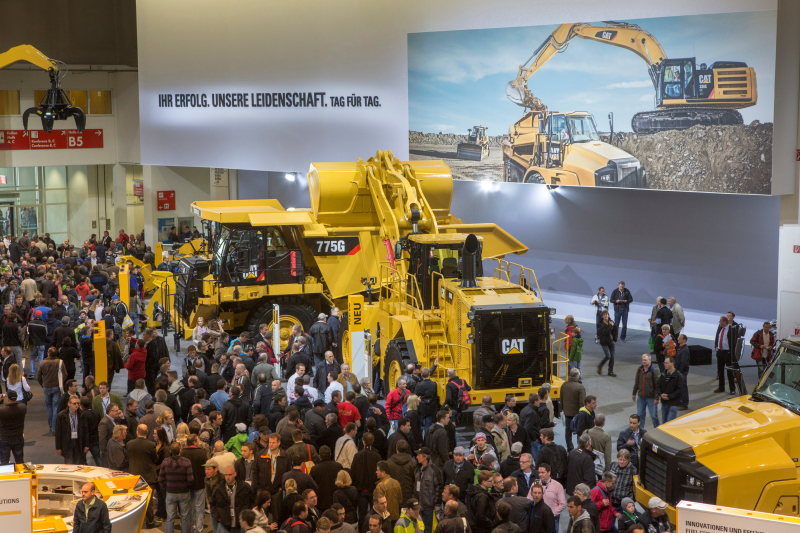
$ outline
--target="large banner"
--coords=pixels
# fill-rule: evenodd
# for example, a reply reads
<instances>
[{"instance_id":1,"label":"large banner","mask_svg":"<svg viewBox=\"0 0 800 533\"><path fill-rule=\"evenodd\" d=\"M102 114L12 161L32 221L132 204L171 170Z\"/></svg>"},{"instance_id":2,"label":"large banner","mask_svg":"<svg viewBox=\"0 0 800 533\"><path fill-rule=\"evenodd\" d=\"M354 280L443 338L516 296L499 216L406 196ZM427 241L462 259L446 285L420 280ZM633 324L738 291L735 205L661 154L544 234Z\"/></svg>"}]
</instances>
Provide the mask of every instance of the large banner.
<instances>
[{"instance_id":1,"label":"large banner","mask_svg":"<svg viewBox=\"0 0 800 533\"><path fill-rule=\"evenodd\" d=\"M409 107L409 149L411 159L443 159L459 179L546 184L754 194L771 194L771 180L775 66L776 10L600 22L591 20L558 25L418 33L408 35Z\"/></svg>"}]
</instances>

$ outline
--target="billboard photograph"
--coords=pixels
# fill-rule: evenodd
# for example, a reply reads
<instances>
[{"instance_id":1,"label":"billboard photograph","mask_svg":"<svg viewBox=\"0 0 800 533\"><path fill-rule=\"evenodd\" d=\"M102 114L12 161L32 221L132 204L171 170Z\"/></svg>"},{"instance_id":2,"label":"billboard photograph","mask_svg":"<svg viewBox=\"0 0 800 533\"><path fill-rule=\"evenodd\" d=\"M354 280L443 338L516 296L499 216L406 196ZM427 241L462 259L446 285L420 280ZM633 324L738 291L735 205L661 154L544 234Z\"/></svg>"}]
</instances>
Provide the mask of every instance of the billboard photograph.
<instances>
[{"instance_id":1,"label":"billboard photograph","mask_svg":"<svg viewBox=\"0 0 800 533\"><path fill-rule=\"evenodd\" d=\"M566 23L559 25L419 33L408 34L409 104L409 150L411 159L443 159L458 179L557 185L589 186L747 194L771 194L771 185L775 65L776 11L751 12L614 21Z\"/></svg>"}]
</instances>

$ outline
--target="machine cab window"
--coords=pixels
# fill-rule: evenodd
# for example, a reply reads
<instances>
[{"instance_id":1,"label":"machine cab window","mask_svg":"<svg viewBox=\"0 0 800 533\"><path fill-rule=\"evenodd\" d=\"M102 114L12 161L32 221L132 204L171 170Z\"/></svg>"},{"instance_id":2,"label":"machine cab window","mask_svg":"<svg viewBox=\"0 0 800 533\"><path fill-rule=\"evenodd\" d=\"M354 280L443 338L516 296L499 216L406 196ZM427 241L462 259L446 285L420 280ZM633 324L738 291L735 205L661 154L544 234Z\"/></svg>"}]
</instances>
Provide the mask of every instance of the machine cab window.
<instances>
[{"instance_id":1,"label":"machine cab window","mask_svg":"<svg viewBox=\"0 0 800 533\"><path fill-rule=\"evenodd\" d=\"M675 99L691 99L697 97L697 90L695 80L695 73L694 58L689 59L683 59L665 60L662 68L661 83L660 100Z\"/></svg>"},{"instance_id":2,"label":"machine cab window","mask_svg":"<svg viewBox=\"0 0 800 533\"><path fill-rule=\"evenodd\" d=\"M415 235L410 238L409 274L415 278L425 310L436 304L438 287L442 279L462 278L463 267L462 256L463 241L462 236L453 235L450 242L434 241L434 236L440 240L443 236L421 235ZM477 277L483 275L480 249L477 254ZM406 291L410 293L417 292L410 280Z\"/></svg>"},{"instance_id":3,"label":"machine cab window","mask_svg":"<svg viewBox=\"0 0 800 533\"><path fill-rule=\"evenodd\" d=\"M231 228L223 226L219 234L213 254L211 270L221 281L230 283L234 280L240 284L266 283L294 283L298 268L298 251L289 249L281 229L277 227L269 227L255 228L251 227Z\"/></svg>"}]
</instances>

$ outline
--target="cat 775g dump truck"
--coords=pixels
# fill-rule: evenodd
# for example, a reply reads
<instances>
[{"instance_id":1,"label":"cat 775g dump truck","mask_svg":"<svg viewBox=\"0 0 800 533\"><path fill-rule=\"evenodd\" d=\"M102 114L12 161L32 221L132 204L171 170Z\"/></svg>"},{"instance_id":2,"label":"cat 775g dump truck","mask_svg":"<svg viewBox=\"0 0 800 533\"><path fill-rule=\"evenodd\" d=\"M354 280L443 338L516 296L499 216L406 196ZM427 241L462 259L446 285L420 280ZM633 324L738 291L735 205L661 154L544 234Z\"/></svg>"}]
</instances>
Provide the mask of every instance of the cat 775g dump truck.
<instances>
[{"instance_id":1,"label":"cat 775g dump truck","mask_svg":"<svg viewBox=\"0 0 800 533\"><path fill-rule=\"evenodd\" d=\"M528 248L494 224L465 224L450 212L453 182L449 168L440 161L400 162L388 150L365 162L312 164L308 175L312 209L287 211L276 200L196 202L191 207L196 216L217 223L218 230L211 256L185 258L176 284L175 309L187 327L194 326L197 316L227 318L226 327L233 331L256 328L260 324L272 325L274 304L279 304L281 347L285 346L292 324L301 323L306 330L316 319L316 311L334 306L347 309L347 296L361 294L368 298L360 317L374 339L373 365L391 390L409 362L431 367L437 357L440 363L434 376L444 400L447 368L453 368L471 384L476 402L486 393L498 404L511 392L524 401L546 381L553 385L553 398L558 400L561 381L557 375L566 365L551 364L550 320L554 312L542 302L533 271L501 259L508 253L525 253ZM347 321L343 319L339 338L346 360L350 343ZM499 266L492 272L484 274L483 259L496 258Z\"/></svg>"},{"instance_id":2,"label":"cat 775g dump truck","mask_svg":"<svg viewBox=\"0 0 800 533\"><path fill-rule=\"evenodd\" d=\"M637 501L645 507L652 496L658 496L668 504L668 514L675 524L675 506L682 500L792 516L800 515L800 370L800 335L781 341L775 359L764 374L754 393L721 402L683 416L646 433L639 444L639 475L633 479Z\"/></svg>"}]
</instances>

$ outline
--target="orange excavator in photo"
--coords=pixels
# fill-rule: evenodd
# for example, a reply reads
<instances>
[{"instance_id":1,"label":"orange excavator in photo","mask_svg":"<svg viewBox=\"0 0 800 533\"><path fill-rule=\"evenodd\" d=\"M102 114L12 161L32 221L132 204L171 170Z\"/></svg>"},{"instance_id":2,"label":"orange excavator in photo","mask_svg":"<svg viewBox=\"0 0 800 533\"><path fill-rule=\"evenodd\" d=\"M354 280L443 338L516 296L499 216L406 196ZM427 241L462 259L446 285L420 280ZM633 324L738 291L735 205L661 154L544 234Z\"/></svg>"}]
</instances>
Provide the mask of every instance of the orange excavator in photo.
<instances>
[{"instance_id":1,"label":"orange excavator in photo","mask_svg":"<svg viewBox=\"0 0 800 533\"><path fill-rule=\"evenodd\" d=\"M656 92L656 110L637 113L632 120L632 128L635 133L644 134L667 130L684 130L696 125L734 125L743 123L742 115L735 110L755 105L757 101L756 75L754 69L739 61L718 61L708 66L704 62L697 66L694 58L669 59L656 38L638 25L609 21L600 26L586 23L562 24L545 40L528 60L520 67L516 78L506 85L506 95L516 104L534 111L546 111L546 106L528 90L528 80L556 54L565 51L571 40L576 37L620 47L634 52L646 62L651 80Z\"/></svg>"},{"instance_id":2,"label":"orange excavator in photo","mask_svg":"<svg viewBox=\"0 0 800 533\"><path fill-rule=\"evenodd\" d=\"M52 132L54 120L65 120L71 117L75 118L76 128L81 132L85 131L86 121L85 113L80 108L71 106L69 95L61 88L61 83L68 71L65 63L47 57L31 45L20 45L0 54L0 70L18 62L27 62L49 72L50 86L37 107L27 109L22 115L23 125L26 132L29 115L33 114L40 117L43 129L48 133ZM65 67L63 73L61 66Z\"/></svg>"}]
</instances>

